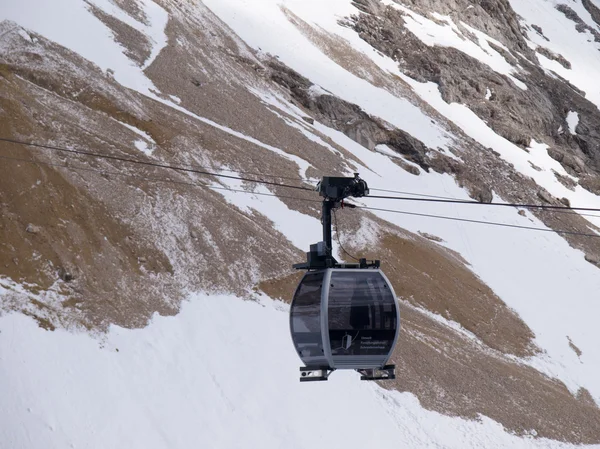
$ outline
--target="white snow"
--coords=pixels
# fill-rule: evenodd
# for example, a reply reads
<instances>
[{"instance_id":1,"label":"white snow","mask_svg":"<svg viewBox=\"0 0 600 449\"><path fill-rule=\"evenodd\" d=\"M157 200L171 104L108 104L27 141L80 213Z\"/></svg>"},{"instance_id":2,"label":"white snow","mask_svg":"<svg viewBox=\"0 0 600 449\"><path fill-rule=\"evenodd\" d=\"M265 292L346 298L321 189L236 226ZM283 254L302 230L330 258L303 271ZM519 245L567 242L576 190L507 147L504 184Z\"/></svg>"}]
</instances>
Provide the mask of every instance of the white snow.
<instances>
[{"instance_id":1,"label":"white snow","mask_svg":"<svg viewBox=\"0 0 600 449\"><path fill-rule=\"evenodd\" d=\"M600 59L598 55L600 44L594 41L594 37L588 32L580 33L576 30L576 24L554 8L560 2L543 0L510 0L510 4L517 14L523 18L525 24L541 26L548 41L534 31L528 33L532 48L542 46L566 58L571 64L571 69L566 69L557 62L537 54L538 59L543 67L553 71L586 93L586 98L600 108L600 92L597 81L600 77ZM580 0L563 2L573 9L587 24L598 30L598 26L594 22L583 6Z\"/></svg>"},{"instance_id":2,"label":"white snow","mask_svg":"<svg viewBox=\"0 0 600 449\"><path fill-rule=\"evenodd\" d=\"M53 332L44 331L31 319L19 314L0 316L0 447L14 449L23 447L53 449L72 448L187 449L191 446L211 448L301 448L322 446L348 448L393 447L462 449L466 447L567 449L573 446L542 439L520 438L505 432L501 425L485 417L472 421L445 416L423 409L416 398L408 393L388 392L373 384L360 381L356 373L335 372L328 383L301 384L298 380L300 362L289 337L287 306L263 297L256 302L225 296L197 294L184 304L176 317L155 316L147 328L133 331L113 326L101 341L83 333L70 333L59 329Z\"/></svg>"},{"instance_id":3,"label":"white snow","mask_svg":"<svg viewBox=\"0 0 600 449\"><path fill-rule=\"evenodd\" d=\"M492 95L492 91L488 88L486 88L486 92L485 97L486 100L490 100L490 99Z\"/></svg>"},{"instance_id":4,"label":"white snow","mask_svg":"<svg viewBox=\"0 0 600 449\"><path fill-rule=\"evenodd\" d=\"M114 121L116 121L121 125L125 127L134 132L145 140L148 141L153 144L156 145L156 143L151 136L147 133L134 126L128 124L117 120Z\"/></svg>"},{"instance_id":5,"label":"white snow","mask_svg":"<svg viewBox=\"0 0 600 449\"><path fill-rule=\"evenodd\" d=\"M162 50L164 48L168 45L168 39L165 31L169 17L167 11L152 0L139 0L138 5L142 6L144 12L150 24L140 31L142 31L154 42L151 53L147 60L144 64L143 69L145 69L151 65Z\"/></svg>"},{"instance_id":6,"label":"white snow","mask_svg":"<svg viewBox=\"0 0 600 449\"><path fill-rule=\"evenodd\" d=\"M25 40L29 42L33 42L33 40L31 36L25 31L23 29L19 29L18 32L19 35Z\"/></svg>"},{"instance_id":7,"label":"white snow","mask_svg":"<svg viewBox=\"0 0 600 449\"><path fill-rule=\"evenodd\" d=\"M128 124L117 120L113 119L114 120L121 125L132 131L140 137L134 141L134 146L140 151L148 156L152 156L153 152L156 147L156 143L152 137L147 133L134 126Z\"/></svg>"},{"instance_id":8,"label":"white snow","mask_svg":"<svg viewBox=\"0 0 600 449\"><path fill-rule=\"evenodd\" d=\"M576 129L579 123L579 117L578 113L573 111L569 111L567 115L566 119L569 129L570 134L575 135L577 134Z\"/></svg>"},{"instance_id":9,"label":"white snow","mask_svg":"<svg viewBox=\"0 0 600 449\"><path fill-rule=\"evenodd\" d=\"M153 152L153 150L149 145L147 141L137 139L134 143L134 144L136 148L137 149L143 153L148 156L152 156Z\"/></svg>"},{"instance_id":10,"label":"white snow","mask_svg":"<svg viewBox=\"0 0 600 449\"><path fill-rule=\"evenodd\" d=\"M94 0L90 3L147 35L153 43L151 55L143 67L139 67L125 55L124 50L114 39L111 31L91 13L86 2L79 0L62 0L60 9L55 3L41 0L3 0L0 10L0 20L11 20L26 28L42 35L71 50L97 65L104 71L112 70L115 78L120 84L145 94L151 95L153 90L158 90L145 75L143 71L154 59L166 44L166 36L164 31L168 18L167 12L151 0L141 0L140 4L149 18L150 25L142 24L124 12L109 0Z\"/></svg>"},{"instance_id":11,"label":"white snow","mask_svg":"<svg viewBox=\"0 0 600 449\"><path fill-rule=\"evenodd\" d=\"M303 251L307 251L310 245L320 239L321 224L317 219L288 208L286 204L275 196L267 196L273 194L264 186L251 184L251 188L246 187L244 182L236 179L220 178L219 184L213 182L212 187L226 199L231 204L243 211L251 213L255 210L270 219L273 223L274 227L290 240L292 244ZM225 174L232 176L241 176L228 170ZM245 194L241 192L252 192L256 195ZM295 194L291 190L290 195Z\"/></svg>"},{"instance_id":12,"label":"white snow","mask_svg":"<svg viewBox=\"0 0 600 449\"><path fill-rule=\"evenodd\" d=\"M27 294L29 291L28 287L32 287L34 286L24 285L15 282L11 279L5 278L3 275L0 279L0 298L2 298L9 294L17 293L18 294Z\"/></svg>"}]
</instances>

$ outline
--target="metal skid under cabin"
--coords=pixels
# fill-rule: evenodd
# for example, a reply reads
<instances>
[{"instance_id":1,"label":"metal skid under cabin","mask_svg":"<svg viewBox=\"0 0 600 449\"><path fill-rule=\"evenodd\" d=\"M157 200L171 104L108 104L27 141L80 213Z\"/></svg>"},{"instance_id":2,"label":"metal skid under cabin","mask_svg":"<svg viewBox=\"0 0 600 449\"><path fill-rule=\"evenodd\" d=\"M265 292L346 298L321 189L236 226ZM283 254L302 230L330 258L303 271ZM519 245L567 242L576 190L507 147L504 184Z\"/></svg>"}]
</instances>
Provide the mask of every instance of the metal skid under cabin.
<instances>
[{"instance_id":1,"label":"metal skid under cabin","mask_svg":"<svg viewBox=\"0 0 600 449\"><path fill-rule=\"evenodd\" d=\"M361 258L358 264L338 263L331 255L331 211L340 206L343 199L349 196L359 197L368 194L367 184L355 174L355 178L340 178L324 177L318 188L323 198L323 242L312 245L306 263L296 264L294 268L307 270L294 295L290 312L290 326L292 339L297 352L305 366L300 368L302 381L312 381L327 380L330 374L337 369L352 369L361 373L361 380L374 380L393 379L395 366L387 364L398 338L400 326L399 306L391 284L379 268L379 261L367 261Z\"/></svg>"}]
</instances>

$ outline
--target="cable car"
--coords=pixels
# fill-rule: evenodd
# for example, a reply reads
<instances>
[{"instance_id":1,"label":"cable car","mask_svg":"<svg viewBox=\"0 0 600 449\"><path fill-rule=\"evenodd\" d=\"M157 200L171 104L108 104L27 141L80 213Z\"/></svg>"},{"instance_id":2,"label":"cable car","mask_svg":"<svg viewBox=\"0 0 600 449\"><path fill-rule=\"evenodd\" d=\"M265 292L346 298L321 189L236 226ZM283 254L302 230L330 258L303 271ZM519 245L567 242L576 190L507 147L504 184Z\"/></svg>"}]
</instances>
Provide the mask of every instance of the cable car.
<instances>
[{"instance_id":1,"label":"cable car","mask_svg":"<svg viewBox=\"0 0 600 449\"><path fill-rule=\"evenodd\" d=\"M290 326L293 343L302 361L309 369L302 370L303 378L312 380L309 371L318 371L316 379L323 380L324 371L337 369L374 370L390 370L387 362L396 343L400 329L398 304L393 289L384 274L378 269L334 268L307 272L304 276L295 292L290 313ZM364 377L368 377L375 373L364 373Z\"/></svg>"},{"instance_id":2,"label":"cable car","mask_svg":"<svg viewBox=\"0 0 600 449\"><path fill-rule=\"evenodd\" d=\"M301 381L314 381L327 380L330 374L337 369L353 369L361 373L361 380L382 380L395 378L393 365L387 364L398 338L400 327L399 305L391 284L379 267L379 261L367 261L361 258L358 264L340 264L331 256L331 210L339 206L346 196L364 196L368 191L366 183L355 174L355 178L339 178L325 177L319 185L320 193L326 198L323 203L323 219L324 241L311 246L306 263L294 265L294 268L307 270L295 291L290 311L290 327L292 340L299 357L306 366L301 368Z\"/></svg>"}]
</instances>

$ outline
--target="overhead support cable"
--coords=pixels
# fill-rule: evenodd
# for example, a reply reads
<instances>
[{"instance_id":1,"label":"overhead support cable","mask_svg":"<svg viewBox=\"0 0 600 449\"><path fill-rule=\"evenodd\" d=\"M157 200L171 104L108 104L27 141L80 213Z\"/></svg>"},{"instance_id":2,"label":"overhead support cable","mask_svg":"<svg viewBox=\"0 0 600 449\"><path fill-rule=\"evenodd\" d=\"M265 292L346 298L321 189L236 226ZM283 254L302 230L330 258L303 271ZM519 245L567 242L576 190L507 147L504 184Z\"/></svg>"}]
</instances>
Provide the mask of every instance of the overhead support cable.
<instances>
[{"instance_id":1,"label":"overhead support cable","mask_svg":"<svg viewBox=\"0 0 600 449\"><path fill-rule=\"evenodd\" d=\"M600 212L600 208L573 207L567 206L546 205L534 204L508 203L489 203L470 200L427 198L399 197L395 196L385 196L369 195L368 198L397 200L406 201L429 202L434 203L459 204L471 205L490 206L509 207L527 209L556 210L585 211Z\"/></svg>"},{"instance_id":2,"label":"overhead support cable","mask_svg":"<svg viewBox=\"0 0 600 449\"><path fill-rule=\"evenodd\" d=\"M370 191L374 191L392 193L396 193L402 195L407 195L426 198L432 198L450 200L456 200L457 198L441 196L427 194L412 192L400 191L396 190L382 189L374 188L370 188ZM370 197L374 197L372 196L370 195Z\"/></svg>"},{"instance_id":3,"label":"overhead support cable","mask_svg":"<svg viewBox=\"0 0 600 449\"><path fill-rule=\"evenodd\" d=\"M102 176L109 175L126 177L146 182L150 182L165 183L179 185L185 185L193 187L204 188L212 190L221 190L259 196L265 196L317 203L321 203L321 201L284 195L280 195L269 193L257 192L226 187L221 187L185 181L179 181L170 179L158 178L149 178L144 176L128 173L93 169L85 167L80 167L71 165L54 163L22 158L18 158L0 155L0 159L52 167L65 168L75 172L86 172L95 173Z\"/></svg>"},{"instance_id":4,"label":"overhead support cable","mask_svg":"<svg viewBox=\"0 0 600 449\"><path fill-rule=\"evenodd\" d=\"M0 141L26 146L60 152L79 155L87 156L96 158L136 164L158 168L168 169L177 171L218 177L228 179L232 179L261 184L307 191L314 191L314 189L305 187L273 182L269 181L252 179L249 178L222 174L180 166L175 166L125 157L108 155L85 151L64 148L51 145L45 145L4 138L0 137Z\"/></svg>"},{"instance_id":5,"label":"overhead support cable","mask_svg":"<svg viewBox=\"0 0 600 449\"><path fill-rule=\"evenodd\" d=\"M479 224L526 230L546 232L554 232L559 234L579 236L596 238L600 238L600 234L592 234L575 231L561 230L556 230L549 228L543 228L512 224L479 220L461 218L445 216L404 211L353 205L346 203L346 207L354 207L360 209L392 213L431 218Z\"/></svg>"},{"instance_id":6,"label":"overhead support cable","mask_svg":"<svg viewBox=\"0 0 600 449\"><path fill-rule=\"evenodd\" d=\"M170 165L124 157L108 155L39 144L0 137L0 141L21 145L86 156L102 159L111 160L189 173L212 176L219 178L232 179L259 184L293 189L317 193L313 188L285 184L243 177L233 176L185 167ZM219 187L189 182L147 177L128 173L101 170L27 159L18 158L0 155L0 159L64 168L76 171L83 171L135 178L148 182L162 182L187 185L216 190L224 190L239 193L263 196L271 196L286 199L313 202L317 203L321 201L303 198L266 193L261 193L225 187ZM486 203L470 200L447 199L430 195L404 192L404 194L424 196L419 198L368 195L364 198L388 199L415 202L421 202L510 207L526 209L535 209L565 213L577 213L574 211L589 211L600 212L600 209L592 208L510 203ZM431 218L440 219L527 230L547 232L555 232L559 234L598 238L600 235L574 231L549 229L504 223L486 221L412 212L352 205L346 203L346 207L353 207L368 210L379 211ZM276 174L268 176L278 177Z\"/></svg>"}]
</instances>

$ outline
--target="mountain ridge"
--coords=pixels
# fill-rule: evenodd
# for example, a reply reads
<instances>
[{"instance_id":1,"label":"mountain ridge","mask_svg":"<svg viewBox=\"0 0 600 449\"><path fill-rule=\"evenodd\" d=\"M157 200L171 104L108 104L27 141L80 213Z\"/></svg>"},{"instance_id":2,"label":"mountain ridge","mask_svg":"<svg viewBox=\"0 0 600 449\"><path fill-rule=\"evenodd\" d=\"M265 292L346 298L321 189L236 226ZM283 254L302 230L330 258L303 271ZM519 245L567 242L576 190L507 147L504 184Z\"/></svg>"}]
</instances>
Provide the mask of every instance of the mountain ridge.
<instances>
[{"instance_id":1,"label":"mountain ridge","mask_svg":"<svg viewBox=\"0 0 600 449\"><path fill-rule=\"evenodd\" d=\"M561 44L547 25L526 24L513 2L341 1L323 5L271 0L255 5L207 2L130 0L73 2L93 31L97 48L77 51L67 32L47 31L63 43L51 42L14 2L0 13L0 80L1 136L177 165L202 167L213 173L272 180L311 188L321 176L359 171L371 187L475 199L483 204L497 200L597 207L598 106L582 97L587 80L577 78L582 60L557 51ZM69 157L1 142L1 172L0 320L12 320L19 313L32 317L46 330L92 333L93 338L113 338L115 326L142 330L153 326L158 315L176 316L194 293L203 291L202 304L215 295L231 295L271 305L262 295L289 300L293 283L289 269L320 236L318 196L313 193L231 179L170 172L92 159ZM473 420L489 417L520 437L518 444L546 444L546 438L574 444L600 444L600 388L593 374L600 361L594 346L593 292L600 283L600 240L576 236L524 237L516 231L479 231L378 212L343 210L337 235L349 252L383 259L384 267L402 301L404 328L394 360L399 365L399 381L389 388L417 397L424 409ZM463 210L451 205L393 205L372 198L368 205L598 234L600 221L593 217L534 211ZM594 2L573 4L573 14L553 5L547 14L562 14L579 34L594 36ZM549 47L531 43L533 33ZM118 54L113 65L105 55Z\"/></svg>"}]
</instances>

